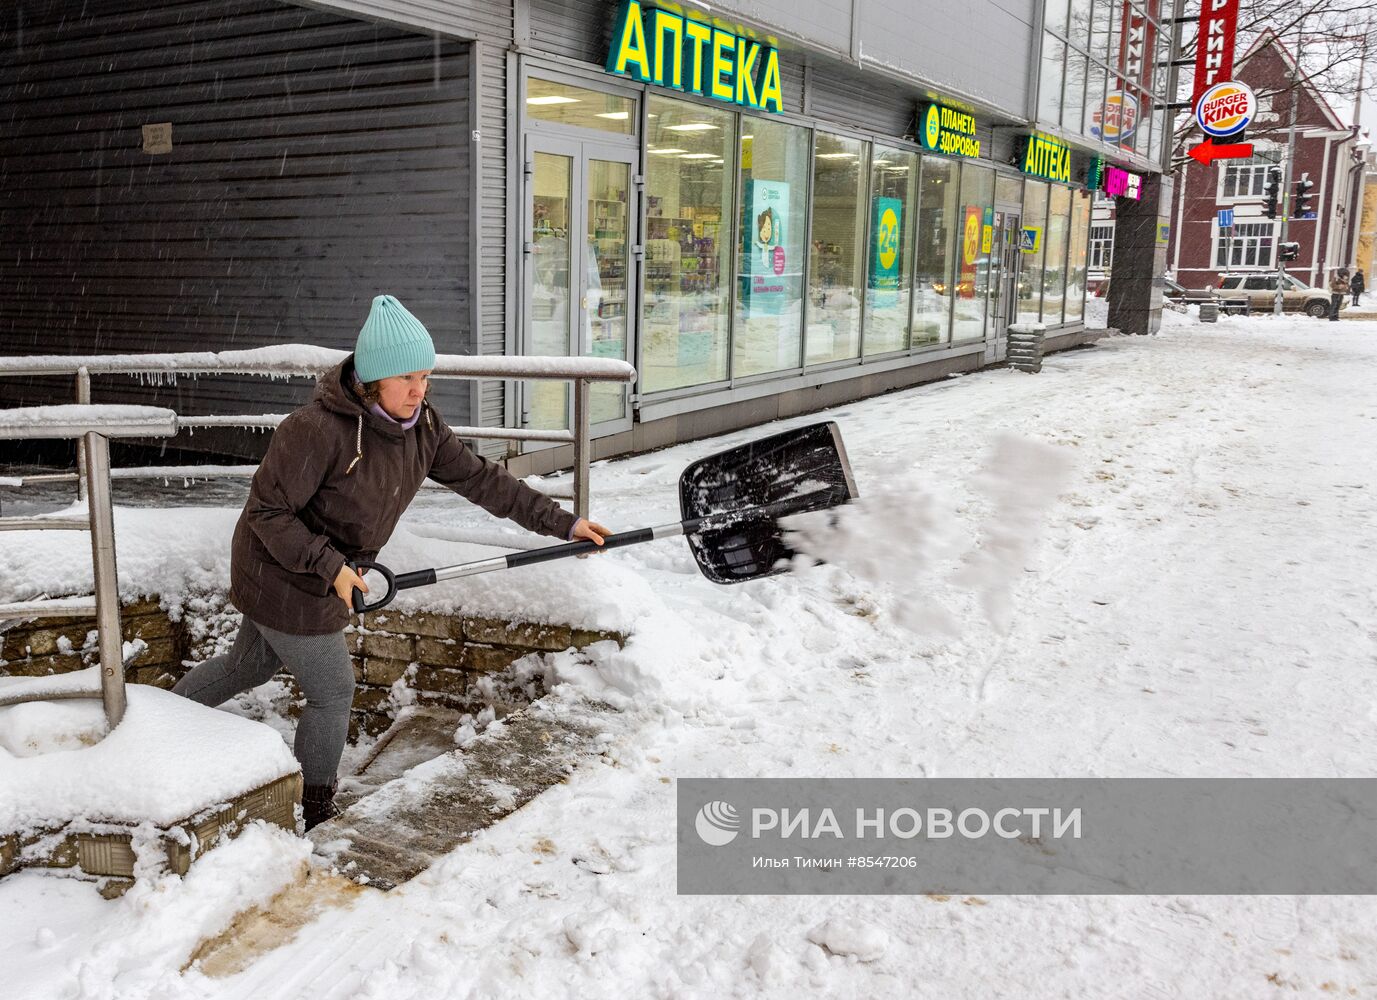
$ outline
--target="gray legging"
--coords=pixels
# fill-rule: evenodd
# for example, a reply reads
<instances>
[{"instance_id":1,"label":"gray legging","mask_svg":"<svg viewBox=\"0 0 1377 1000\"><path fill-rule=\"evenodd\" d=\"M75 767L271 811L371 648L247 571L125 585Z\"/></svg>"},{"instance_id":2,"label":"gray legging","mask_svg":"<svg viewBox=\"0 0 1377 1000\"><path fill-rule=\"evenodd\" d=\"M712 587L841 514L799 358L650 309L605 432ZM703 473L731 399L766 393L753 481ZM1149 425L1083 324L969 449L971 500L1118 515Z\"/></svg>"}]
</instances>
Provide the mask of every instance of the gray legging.
<instances>
[{"instance_id":1,"label":"gray legging","mask_svg":"<svg viewBox=\"0 0 1377 1000\"><path fill-rule=\"evenodd\" d=\"M354 673L343 632L320 635L293 635L272 630L244 617L231 651L198 664L175 685L173 691L211 708L272 678L283 665L294 676L307 700L296 730L294 752L302 768L306 785L332 785L346 740L354 687Z\"/></svg>"}]
</instances>

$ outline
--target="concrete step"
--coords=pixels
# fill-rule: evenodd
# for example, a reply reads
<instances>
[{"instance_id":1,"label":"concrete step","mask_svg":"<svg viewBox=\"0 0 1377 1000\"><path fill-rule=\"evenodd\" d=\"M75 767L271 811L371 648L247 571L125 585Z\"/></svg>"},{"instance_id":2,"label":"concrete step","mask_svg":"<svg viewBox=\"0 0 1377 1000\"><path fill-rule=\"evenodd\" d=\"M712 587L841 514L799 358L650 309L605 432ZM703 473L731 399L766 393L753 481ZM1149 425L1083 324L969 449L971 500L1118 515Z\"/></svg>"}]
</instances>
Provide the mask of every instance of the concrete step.
<instances>
[{"instance_id":1,"label":"concrete step","mask_svg":"<svg viewBox=\"0 0 1377 1000\"><path fill-rule=\"evenodd\" d=\"M459 711L436 706L424 706L408 710L381 735L372 750L352 776L341 779L336 801L342 810L379 789L418 765L457 750L454 735L462 717Z\"/></svg>"},{"instance_id":2,"label":"concrete step","mask_svg":"<svg viewBox=\"0 0 1377 1000\"><path fill-rule=\"evenodd\" d=\"M377 755L362 768L352 801L340 816L316 827L308 835L339 874L374 888L388 890L409 881L436 860L529 802L543 790L566 779L580 761L600 752L604 742L599 738L616 714L598 703L587 703L580 712L563 705L556 714L539 701L508 716L464 749L452 749L432 758L424 756L448 741L453 748L454 720L443 715L415 715L403 723ZM381 780L400 768L404 769L367 794L367 780ZM405 767L406 761L424 759Z\"/></svg>"}]
</instances>

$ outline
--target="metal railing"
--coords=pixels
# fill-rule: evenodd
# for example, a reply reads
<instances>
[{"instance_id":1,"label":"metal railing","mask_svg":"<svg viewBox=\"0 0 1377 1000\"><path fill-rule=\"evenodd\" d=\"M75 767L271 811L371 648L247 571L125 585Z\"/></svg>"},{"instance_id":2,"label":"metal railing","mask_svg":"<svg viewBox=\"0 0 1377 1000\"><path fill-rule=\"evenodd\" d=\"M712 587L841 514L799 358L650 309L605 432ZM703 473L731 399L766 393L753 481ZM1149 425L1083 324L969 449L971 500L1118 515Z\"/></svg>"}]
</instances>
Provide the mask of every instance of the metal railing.
<instances>
[{"instance_id":1,"label":"metal railing","mask_svg":"<svg viewBox=\"0 0 1377 1000\"><path fill-rule=\"evenodd\" d=\"M88 495L88 518L0 518L0 530L62 529L90 531L95 595L90 598L59 598L0 604L0 620L95 615L99 635L100 691L68 688L45 690L40 688L0 697L0 706L50 699L100 697L111 731L123 720L126 702L108 445L109 438L171 437L178 432L177 415L169 409L137 406L96 407L71 404L45 407L28 407L0 410L0 440L25 439L77 439L80 443Z\"/></svg>"},{"instance_id":2,"label":"metal railing","mask_svg":"<svg viewBox=\"0 0 1377 1000\"><path fill-rule=\"evenodd\" d=\"M573 402L573 430L547 430L462 426L451 427L460 438L547 442L573 445L573 505L576 516L588 517L591 454L590 413L591 382L631 383L636 371L628 362L600 358L477 356L439 355L431 377L469 380L556 381L571 383ZM0 357L0 377L33 376L73 376L77 404L91 403L91 376L100 374L163 378L223 374L317 378L347 356L345 351L291 344L245 351L125 355ZM203 427L276 427L285 414L247 415L177 417L179 429ZM23 478L28 482L77 479L79 497L83 496L84 444L79 438L78 472Z\"/></svg>"}]
</instances>

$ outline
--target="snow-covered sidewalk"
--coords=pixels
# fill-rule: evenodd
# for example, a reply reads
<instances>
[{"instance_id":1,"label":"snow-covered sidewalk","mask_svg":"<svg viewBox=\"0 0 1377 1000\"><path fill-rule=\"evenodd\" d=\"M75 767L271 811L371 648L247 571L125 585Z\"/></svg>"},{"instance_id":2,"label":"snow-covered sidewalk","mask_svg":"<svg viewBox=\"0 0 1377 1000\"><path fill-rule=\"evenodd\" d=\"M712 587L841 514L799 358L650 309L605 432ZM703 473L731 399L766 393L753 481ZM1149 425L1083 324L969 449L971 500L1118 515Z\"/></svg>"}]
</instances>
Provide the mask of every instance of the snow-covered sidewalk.
<instances>
[{"instance_id":1,"label":"snow-covered sidewalk","mask_svg":"<svg viewBox=\"0 0 1377 1000\"><path fill-rule=\"evenodd\" d=\"M702 580L681 540L414 591L414 600L631 631L627 648L597 647L591 665L557 653L554 701L599 696L619 708L606 754L399 890L329 904L293 936L226 979L183 969L196 945L294 877L304 856L300 840L262 829L210 854L184 879L168 878L106 903L87 885L25 873L0 881L0 956L7 998L169 998L709 997L732 996L1219 998L1377 995L1377 901L1359 897L695 897L675 895L674 780L687 777L1372 776L1377 720L1377 483L1377 321L1327 324L1292 318L1224 319L1051 357L1037 376L996 369L849 405L822 415L840 424L863 496L824 565L729 589ZM118 511L122 590L193 588L223 577L235 511ZM693 459L817 415L595 467L593 516L614 528L653 523L676 509L676 476ZM422 494L381 560L400 570L440 564L479 547L454 538L492 524L444 495ZM0 553L0 581L40 589L73 579L72 540L29 534ZM1025 548L980 548L1012 518L1021 519Z\"/></svg>"}]
</instances>

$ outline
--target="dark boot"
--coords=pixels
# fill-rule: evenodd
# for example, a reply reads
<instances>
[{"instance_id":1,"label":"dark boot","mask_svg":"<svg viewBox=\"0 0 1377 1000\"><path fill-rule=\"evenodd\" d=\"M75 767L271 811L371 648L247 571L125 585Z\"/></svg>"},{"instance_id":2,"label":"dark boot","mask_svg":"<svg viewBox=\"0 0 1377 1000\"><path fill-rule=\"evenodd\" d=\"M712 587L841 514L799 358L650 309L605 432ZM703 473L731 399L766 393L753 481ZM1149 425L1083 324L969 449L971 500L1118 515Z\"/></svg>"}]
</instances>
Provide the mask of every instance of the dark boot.
<instances>
[{"instance_id":1,"label":"dark boot","mask_svg":"<svg viewBox=\"0 0 1377 1000\"><path fill-rule=\"evenodd\" d=\"M340 811L334 801L336 783L325 785L305 785L303 791L302 806L304 831L308 831L325 821L339 815Z\"/></svg>"}]
</instances>

